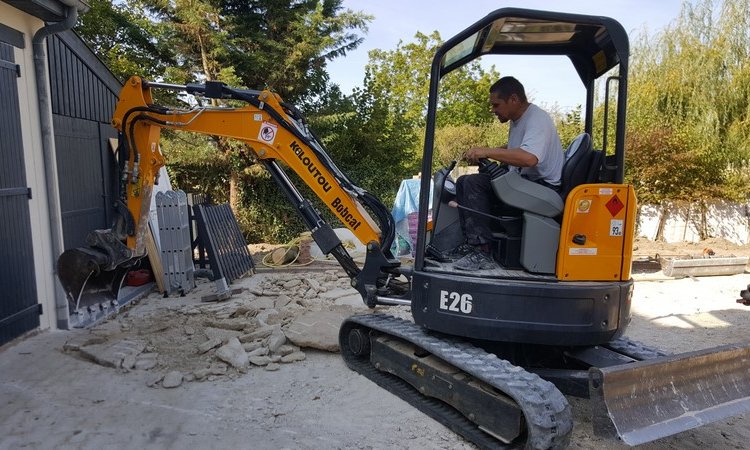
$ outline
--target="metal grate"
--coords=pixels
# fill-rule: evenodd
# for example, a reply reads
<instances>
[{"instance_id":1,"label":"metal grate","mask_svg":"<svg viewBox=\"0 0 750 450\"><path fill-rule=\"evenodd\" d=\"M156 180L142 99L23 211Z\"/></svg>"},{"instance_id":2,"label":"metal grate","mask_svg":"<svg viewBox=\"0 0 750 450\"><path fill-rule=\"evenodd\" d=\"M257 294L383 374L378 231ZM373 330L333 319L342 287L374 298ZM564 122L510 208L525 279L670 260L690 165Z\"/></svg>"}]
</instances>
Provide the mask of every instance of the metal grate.
<instances>
[{"instance_id":1,"label":"metal grate","mask_svg":"<svg viewBox=\"0 0 750 450\"><path fill-rule=\"evenodd\" d=\"M161 192L156 194L156 207L159 226L160 248L164 277L164 288L166 294L171 294L177 290L183 295L195 287L194 275L195 271L193 263L190 236L190 224L186 194L182 190Z\"/></svg>"},{"instance_id":2,"label":"metal grate","mask_svg":"<svg viewBox=\"0 0 750 450\"><path fill-rule=\"evenodd\" d=\"M196 205L194 211L198 225L198 233L199 239L207 249L210 266L214 274L214 279L226 278L227 284L243 276L254 269L254 264L246 243L235 217L228 203L214 206Z\"/></svg>"},{"instance_id":3,"label":"metal grate","mask_svg":"<svg viewBox=\"0 0 750 450\"><path fill-rule=\"evenodd\" d=\"M213 203L209 194L204 194L188 193L188 200L191 225L191 245L194 253L195 263L198 268L205 269L209 266L208 257L204 243L199 238L195 213L197 205L211 206ZM197 252L197 257L195 256Z\"/></svg>"}]
</instances>

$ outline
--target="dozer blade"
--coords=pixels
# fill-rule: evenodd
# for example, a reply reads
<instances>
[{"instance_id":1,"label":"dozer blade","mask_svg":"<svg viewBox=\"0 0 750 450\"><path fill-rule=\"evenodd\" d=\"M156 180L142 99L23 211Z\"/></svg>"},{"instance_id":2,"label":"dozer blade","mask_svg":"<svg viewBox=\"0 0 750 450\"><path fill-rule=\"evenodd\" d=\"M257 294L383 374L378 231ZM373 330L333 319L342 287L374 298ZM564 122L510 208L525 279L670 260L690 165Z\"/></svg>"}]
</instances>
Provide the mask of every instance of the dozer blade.
<instances>
[{"instance_id":1,"label":"dozer blade","mask_svg":"<svg viewBox=\"0 0 750 450\"><path fill-rule=\"evenodd\" d=\"M111 310L119 306L117 302L120 288L129 267L120 266L110 270L105 270L110 261L108 255L92 248L81 247L65 251L59 258L57 264L58 276L69 301L71 313L77 317L73 322L80 325L93 321L106 314Z\"/></svg>"},{"instance_id":2,"label":"dozer blade","mask_svg":"<svg viewBox=\"0 0 750 450\"><path fill-rule=\"evenodd\" d=\"M618 436L628 445L637 445L750 411L750 344L734 344L704 350L604 368L591 368L589 373L594 429L597 434L612 437Z\"/></svg>"}]
</instances>

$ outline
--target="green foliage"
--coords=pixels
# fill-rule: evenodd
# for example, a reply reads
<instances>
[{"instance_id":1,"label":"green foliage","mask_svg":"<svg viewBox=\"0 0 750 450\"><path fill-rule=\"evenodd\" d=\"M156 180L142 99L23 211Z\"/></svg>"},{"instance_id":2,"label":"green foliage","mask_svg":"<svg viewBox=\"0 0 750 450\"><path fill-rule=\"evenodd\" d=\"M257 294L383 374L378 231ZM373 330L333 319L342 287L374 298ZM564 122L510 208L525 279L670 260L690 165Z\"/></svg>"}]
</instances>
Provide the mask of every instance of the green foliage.
<instances>
[{"instance_id":1,"label":"green foliage","mask_svg":"<svg viewBox=\"0 0 750 450\"><path fill-rule=\"evenodd\" d=\"M447 125L436 129L435 135L433 167L435 168L447 166L452 160L461 161L464 152L473 147L498 147L507 144L508 125L495 122L487 122L477 125L468 124L456 125Z\"/></svg>"},{"instance_id":2,"label":"green foliage","mask_svg":"<svg viewBox=\"0 0 750 450\"><path fill-rule=\"evenodd\" d=\"M228 201L228 194L225 187L228 180L230 161L217 150L216 143L211 137L196 133L163 131L162 136L161 147L168 162L167 169L174 188L181 189L186 192L210 195L214 202L221 203Z\"/></svg>"},{"instance_id":3,"label":"green foliage","mask_svg":"<svg viewBox=\"0 0 750 450\"><path fill-rule=\"evenodd\" d=\"M430 69L434 53L442 43L439 33L417 33L410 43L399 42L394 50L371 50L362 87L347 97L329 83L326 65L333 58L342 57L361 44L371 16L341 8L342 0L124 0L120 2L90 0L91 9L75 29L122 80L133 74L178 83L217 79L233 86L274 89L287 101L307 109L310 127L315 130L336 164L357 184L391 205L400 182L421 170ZM704 198L745 199L750 192L749 166L750 154L750 1L699 0L685 4L679 18L654 39L643 37L633 46L630 70L626 176L636 187L642 202ZM173 184L187 191L209 194L217 201L229 201L229 192L239 192L237 215L249 240L279 242L293 238L304 228L298 214L244 144L202 135L164 132L162 142ZM475 61L443 77L439 94L434 166L446 165L472 146L502 146L507 141L507 125L498 124L490 113L487 99L490 85L501 75L493 67L487 71ZM564 147L583 129L580 106L572 111L551 110ZM336 227L337 221L304 185L299 188ZM603 111L601 105L595 114L600 128ZM595 128L595 140L601 140L601 129Z\"/></svg>"},{"instance_id":4,"label":"green foliage","mask_svg":"<svg viewBox=\"0 0 750 450\"><path fill-rule=\"evenodd\" d=\"M438 32L434 31L430 36L417 32L414 41L405 44L401 40L394 51L372 50L369 54L369 61L366 67L366 78L369 82L369 88L373 96L390 99L388 108L393 117L399 117L412 127L424 127L429 89L431 64L434 55L443 42ZM500 77L493 67L487 72L480 66L477 60L443 77L441 81L438 108L438 126L467 124L478 125L491 120L488 103L489 87Z\"/></svg>"},{"instance_id":5,"label":"green foliage","mask_svg":"<svg viewBox=\"0 0 750 450\"><path fill-rule=\"evenodd\" d=\"M686 133L677 132L666 127L658 127L649 130L641 129L631 130L626 141L626 151L628 155L628 163L626 167L626 178L632 180L640 201L644 203L658 203L667 198L674 200L687 200L694 198L695 192L703 192L707 190L702 162L698 156L691 151L690 140Z\"/></svg>"},{"instance_id":6,"label":"green foliage","mask_svg":"<svg viewBox=\"0 0 750 450\"><path fill-rule=\"evenodd\" d=\"M415 139L415 130L390 112L390 99L377 97L369 88L367 81L365 88L356 90L351 97L333 96L314 113L310 115L310 124L320 137L336 164L360 186L382 200L386 206L392 203L401 180L419 172L418 159L413 152Z\"/></svg>"},{"instance_id":7,"label":"green foliage","mask_svg":"<svg viewBox=\"0 0 750 450\"><path fill-rule=\"evenodd\" d=\"M563 112L557 110L549 111L556 125L563 149L565 149L578 135L584 131L584 126L582 118L582 109L581 105L579 105L571 111Z\"/></svg>"},{"instance_id":8,"label":"green foliage","mask_svg":"<svg viewBox=\"0 0 750 450\"><path fill-rule=\"evenodd\" d=\"M638 194L654 201L683 198L707 198L746 199L750 191L750 178L747 170L750 159L750 68L750 0L719 2L712 0L702 0L692 4L684 3L680 16L655 39L649 40L643 35L633 50L634 58L631 68L628 123L629 129L628 160L633 166L629 172L629 180L639 187ZM654 150L661 155L639 155ZM649 167L658 163L661 168Z\"/></svg>"},{"instance_id":9,"label":"green foliage","mask_svg":"<svg viewBox=\"0 0 750 450\"><path fill-rule=\"evenodd\" d=\"M86 0L91 9L80 17L74 29L105 63L117 78L123 81L136 74L148 78L155 78L161 75L170 65L175 63L175 56L166 39L160 26L147 18L140 8L132 8L126 3L114 3L109 0Z\"/></svg>"},{"instance_id":10,"label":"green foliage","mask_svg":"<svg viewBox=\"0 0 750 450\"><path fill-rule=\"evenodd\" d=\"M226 19L226 34L231 43L228 47L226 64L234 65L243 84L252 88L269 88L277 92L287 101L299 104L324 93L329 78L325 68L328 61L345 55L359 46L364 39L356 33L366 32L371 16L341 8L342 0L262 0L250 2L243 0L224 0L219 2Z\"/></svg>"}]
</instances>

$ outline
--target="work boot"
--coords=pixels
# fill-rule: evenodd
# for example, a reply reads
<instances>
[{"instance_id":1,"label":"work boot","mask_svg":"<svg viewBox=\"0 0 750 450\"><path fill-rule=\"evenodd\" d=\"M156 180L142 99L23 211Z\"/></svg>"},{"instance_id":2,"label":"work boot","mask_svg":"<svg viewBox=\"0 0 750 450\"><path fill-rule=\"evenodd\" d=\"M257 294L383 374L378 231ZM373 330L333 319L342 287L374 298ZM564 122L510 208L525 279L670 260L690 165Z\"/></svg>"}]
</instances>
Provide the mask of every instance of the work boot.
<instances>
[{"instance_id":1,"label":"work boot","mask_svg":"<svg viewBox=\"0 0 750 450\"><path fill-rule=\"evenodd\" d=\"M454 263L453 267L459 270L467 271L488 270L499 268L499 265L487 254L479 250L475 250L463 257Z\"/></svg>"},{"instance_id":2,"label":"work boot","mask_svg":"<svg viewBox=\"0 0 750 450\"><path fill-rule=\"evenodd\" d=\"M467 243L463 243L451 250L442 253L442 255L446 260L451 261L455 261L459 260L470 253L476 251L476 247Z\"/></svg>"}]
</instances>

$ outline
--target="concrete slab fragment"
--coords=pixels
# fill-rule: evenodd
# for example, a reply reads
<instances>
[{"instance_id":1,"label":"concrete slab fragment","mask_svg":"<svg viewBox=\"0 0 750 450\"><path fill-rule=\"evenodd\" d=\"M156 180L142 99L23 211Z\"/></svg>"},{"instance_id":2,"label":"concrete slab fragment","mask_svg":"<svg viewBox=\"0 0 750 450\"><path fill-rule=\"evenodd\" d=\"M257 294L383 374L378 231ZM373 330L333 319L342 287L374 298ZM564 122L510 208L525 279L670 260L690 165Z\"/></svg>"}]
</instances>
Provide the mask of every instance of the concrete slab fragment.
<instances>
[{"instance_id":1,"label":"concrete slab fragment","mask_svg":"<svg viewBox=\"0 0 750 450\"><path fill-rule=\"evenodd\" d=\"M123 367L123 361L128 357L134 357L143 352L147 346L145 341L125 339L117 342L90 345L81 347L79 351L81 355L103 366L117 368Z\"/></svg>"},{"instance_id":2,"label":"concrete slab fragment","mask_svg":"<svg viewBox=\"0 0 750 450\"><path fill-rule=\"evenodd\" d=\"M327 351L335 352L339 352L338 335L339 329L343 321L351 315L351 312L335 311L318 311L304 314L295 320L284 330L287 338L294 344L300 347L314 348Z\"/></svg>"}]
</instances>

